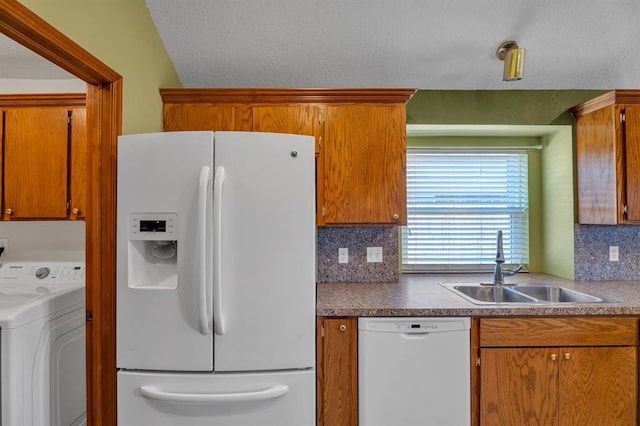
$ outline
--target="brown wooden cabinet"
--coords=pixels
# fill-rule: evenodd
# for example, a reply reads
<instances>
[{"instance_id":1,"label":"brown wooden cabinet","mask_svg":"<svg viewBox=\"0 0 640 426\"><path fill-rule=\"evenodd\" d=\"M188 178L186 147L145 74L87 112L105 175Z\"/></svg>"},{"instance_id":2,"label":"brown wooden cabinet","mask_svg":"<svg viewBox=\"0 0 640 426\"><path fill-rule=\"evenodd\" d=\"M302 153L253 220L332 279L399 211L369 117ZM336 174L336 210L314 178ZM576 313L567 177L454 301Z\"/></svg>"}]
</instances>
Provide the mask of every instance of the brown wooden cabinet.
<instances>
[{"instance_id":1,"label":"brown wooden cabinet","mask_svg":"<svg viewBox=\"0 0 640 426\"><path fill-rule=\"evenodd\" d=\"M191 130L215 130L260 131L300 134L314 136L316 140L317 205L318 209L317 222L322 225L369 224L406 224L405 158L406 148L406 103L415 89L161 89L164 106L164 131Z\"/></svg>"},{"instance_id":2,"label":"brown wooden cabinet","mask_svg":"<svg viewBox=\"0 0 640 426\"><path fill-rule=\"evenodd\" d=\"M317 426L358 426L358 393L357 344L358 326L356 317L340 318L318 317L317 322Z\"/></svg>"},{"instance_id":3,"label":"brown wooden cabinet","mask_svg":"<svg viewBox=\"0 0 640 426\"><path fill-rule=\"evenodd\" d=\"M578 187L578 221L582 224L615 224L640 222L640 90L615 90L589 101L576 106L570 110L576 119L576 156Z\"/></svg>"},{"instance_id":4,"label":"brown wooden cabinet","mask_svg":"<svg viewBox=\"0 0 640 426\"><path fill-rule=\"evenodd\" d=\"M85 94L78 95L10 95L0 96L0 108L3 120L2 130L4 179L2 183L3 216L4 220L17 219L73 219L83 217L85 208L86 164L86 121Z\"/></svg>"},{"instance_id":5,"label":"brown wooden cabinet","mask_svg":"<svg viewBox=\"0 0 640 426\"><path fill-rule=\"evenodd\" d=\"M542 318L480 319L479 380L479 424L484 426L512 424L523 424L577 426L586 424L609 425L637 425L638 382L637 347L638 324L636 318L583 317L579 318Z\"/></svg>"}]
</instances>

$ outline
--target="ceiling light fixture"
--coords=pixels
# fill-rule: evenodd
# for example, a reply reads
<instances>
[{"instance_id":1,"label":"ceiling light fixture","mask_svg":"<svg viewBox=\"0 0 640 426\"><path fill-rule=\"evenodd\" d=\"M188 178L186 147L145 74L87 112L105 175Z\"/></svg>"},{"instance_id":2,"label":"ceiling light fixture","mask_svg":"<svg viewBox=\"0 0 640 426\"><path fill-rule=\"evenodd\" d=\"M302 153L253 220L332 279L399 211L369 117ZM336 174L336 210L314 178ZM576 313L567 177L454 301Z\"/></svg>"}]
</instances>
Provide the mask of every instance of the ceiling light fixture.
<instances>
[{"instance_id":1,"label":"ceiling light fixture","mask_svg":"<svg viewBox=\"0 0 640 426\"><path fill-rule=\"evenodd\" d=\"M517 42L513 41L504 41L498 48L496 55L499 59L504 61L503 76L503 81L514 81L522 79L523 75L525 55L525 49L518 46Z\"/></svg>"}]
</instances>

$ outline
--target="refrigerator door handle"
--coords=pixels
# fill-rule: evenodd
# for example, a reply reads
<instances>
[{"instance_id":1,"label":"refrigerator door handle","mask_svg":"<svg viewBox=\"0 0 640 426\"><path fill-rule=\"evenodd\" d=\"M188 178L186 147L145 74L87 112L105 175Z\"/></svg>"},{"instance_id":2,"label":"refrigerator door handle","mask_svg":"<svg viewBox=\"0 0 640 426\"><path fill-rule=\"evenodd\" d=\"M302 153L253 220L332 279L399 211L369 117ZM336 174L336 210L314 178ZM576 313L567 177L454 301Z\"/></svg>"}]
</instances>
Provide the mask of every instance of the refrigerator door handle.
<instances>
[{"instance_id":1,"label":"refrigerator door handle","mask_svg":"<svg viewBox=\"0 0 640 426\"><path fill-rule=\"evenodd\" d=\"M165 402L176 403L230 403L260 401L274 399L282 396L288 393L289 389L288 385L278 385L262 390L232 393L192 393L170 392L163 391L154 386L149 386L145 385L140 387L141 394L146 398Z\"/></svg>"},{"instance_id":2,"label":"refrigerator door handle","mask_svg":"<svg viewBox=\"0 0 640 426\"><path fill-rule=\"evenodd\" d=\"M224 167L220 166L216 168L214 183L213 206L214 204L213 215L214 255L213 258L213 288L214 306L213 310L214 324L214 330L217 335L224 335L225 330L224 318L222 310L223 305L222 302L222 244L222 201L225 176L225 171Z\"/></svg>"},{"instance_id":3,"label":"refrigerator door handle","mask_svg":"<svg viewBox=\"0 0 640 426\"><path fill-rule=\"evenodd\" d=\"M198 239L197 241L199 258L198 271L198 291L199 295L198 300L199 324L200 333L204 335L211 335L210 319L207 296L207 252L206 247L207 235L206 231L207 209L207 199L208 189L211 181L210 174L210 167L204 165L201 170L198 187Z\"/></svg>"}]
</instances>

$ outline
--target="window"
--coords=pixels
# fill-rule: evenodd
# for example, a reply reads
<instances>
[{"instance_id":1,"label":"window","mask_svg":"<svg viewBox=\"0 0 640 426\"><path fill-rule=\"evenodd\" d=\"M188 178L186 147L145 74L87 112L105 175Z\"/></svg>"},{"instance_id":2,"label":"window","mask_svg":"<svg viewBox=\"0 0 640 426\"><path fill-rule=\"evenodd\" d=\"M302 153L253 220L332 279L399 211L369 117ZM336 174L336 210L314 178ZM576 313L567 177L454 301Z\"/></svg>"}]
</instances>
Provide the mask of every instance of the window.
<instances>
[{"instance_id":1,"label":"window","mask_svg":"<svg viewBox=\"0 0 640 426\"><path fill-rule=\"evenodd\" d=\"M528 158L526 149L465 149L407 148L407 181L408 225L402 229L402 259L404 272L442 271L483 271L490 270L495 266L497 230L503 230L503 242L506 264L528 264Z\"/></svg>"}]
</instances>

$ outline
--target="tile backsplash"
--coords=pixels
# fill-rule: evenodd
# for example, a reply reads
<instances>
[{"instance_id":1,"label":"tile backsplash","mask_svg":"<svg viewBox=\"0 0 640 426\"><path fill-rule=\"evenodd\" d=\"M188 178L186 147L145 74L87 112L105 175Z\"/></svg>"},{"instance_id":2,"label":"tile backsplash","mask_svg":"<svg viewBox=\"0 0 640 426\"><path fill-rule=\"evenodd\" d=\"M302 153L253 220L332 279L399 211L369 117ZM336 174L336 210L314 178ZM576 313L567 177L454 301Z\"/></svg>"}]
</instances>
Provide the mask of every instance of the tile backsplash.
<instances>
[{"instance_id":1,"label":"tile backsplash","mask_svg":"<svg viewBox=\"0 0 640 426\"><path fill-rule=\"evenodd\" d=\"M399 278L398 255L398 228L394 226L366 226L361 227L319 227L317 236L318 246L317 254L318 268L318 282L398 282ZM382 247L382 262L376 263L367 262L367 247ZM339 263L338 248L348 248L348 263Z\"/></svg>"},{"instance_id":2,"label":"tile backsplash","mask_svg":"<svg viewBox=\"0 0 640 426\"><path fill-rule=\"evenodd\" d=\"M640 280L640 226L614 225L575 225L574 236L575 280ZM609 261L609 246L617 246L619 251L619 261Z\"/></svg>"},{"instance_id":3,"label":"tile backsplash","mask_svg":"<svg viewBox=\"0 0 640 426\"><path fill-rule=\"evenodd\" d=\"M398 228L394 226L364 226L362 227L319 227L317 256L318 266L318 282L399 282L399 267ZM640 226L575 225L574 240L575 280L640 280ZM367 247L383 247L383 263L367 263ZM348 263L338 263L338 248L348 248ZM609 246L617 246L619 251L619 261L609 261Z\"/></svg>"}]
</instances>

